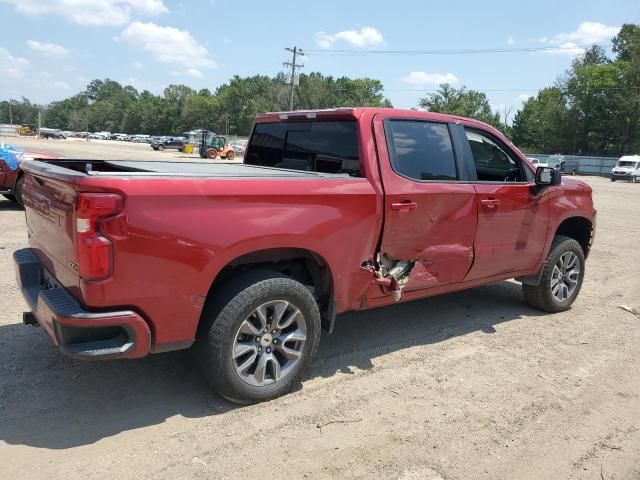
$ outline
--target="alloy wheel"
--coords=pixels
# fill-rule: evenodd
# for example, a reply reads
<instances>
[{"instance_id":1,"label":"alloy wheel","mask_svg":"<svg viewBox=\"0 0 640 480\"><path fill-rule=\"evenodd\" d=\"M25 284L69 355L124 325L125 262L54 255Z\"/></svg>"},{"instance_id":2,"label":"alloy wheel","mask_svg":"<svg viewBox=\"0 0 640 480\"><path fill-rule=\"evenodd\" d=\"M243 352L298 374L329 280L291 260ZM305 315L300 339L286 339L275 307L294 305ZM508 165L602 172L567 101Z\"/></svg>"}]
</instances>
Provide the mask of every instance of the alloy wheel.
<instances>
[{"instance_id":1,"label":"alloy wheel","mask_svg":"<svg viewBox=\"0 0 640 480\"><path fill-rule=\"evenodd\" d=\"M278 382L292 372L295 366L301 361L306 340L306 323L305 318L301 311L293 303L283 300L275 300L261 305L254 310L241 324L235 336L232 352L232 359L235 370L240 379L249 385L261 387Z\"/></svg>"}]
</instances>

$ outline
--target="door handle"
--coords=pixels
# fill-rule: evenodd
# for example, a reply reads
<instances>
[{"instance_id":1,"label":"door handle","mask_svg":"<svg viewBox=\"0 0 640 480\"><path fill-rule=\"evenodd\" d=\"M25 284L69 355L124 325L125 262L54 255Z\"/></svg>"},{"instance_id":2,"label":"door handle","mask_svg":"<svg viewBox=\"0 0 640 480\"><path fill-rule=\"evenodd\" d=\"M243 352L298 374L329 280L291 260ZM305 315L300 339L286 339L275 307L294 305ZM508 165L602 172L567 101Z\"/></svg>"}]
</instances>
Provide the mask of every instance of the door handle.
<instances>
[{"instance_id":1,"label":"door handle","mask_svg":"<svg viewBox=\"0 0 640 480\"><path fill-rule=\"evenodd\" d=\"M496 199L483 199L481 202L482 205L488 208L495 208L499 206L500 204L500 200Z\"/></svg>"},{"instance_id":2,"label":"door handle","mask_svg":"<svg viewBox=\"0 0 640 480\"><path fill-rule=\"evenodd\" d=\"M400 212L408 212L417 208L417 204L416 202L408 201L404 201L406 202L393 203L391 204L391 208L392 210L396 210Z\"/></svg>"}]
</instances>

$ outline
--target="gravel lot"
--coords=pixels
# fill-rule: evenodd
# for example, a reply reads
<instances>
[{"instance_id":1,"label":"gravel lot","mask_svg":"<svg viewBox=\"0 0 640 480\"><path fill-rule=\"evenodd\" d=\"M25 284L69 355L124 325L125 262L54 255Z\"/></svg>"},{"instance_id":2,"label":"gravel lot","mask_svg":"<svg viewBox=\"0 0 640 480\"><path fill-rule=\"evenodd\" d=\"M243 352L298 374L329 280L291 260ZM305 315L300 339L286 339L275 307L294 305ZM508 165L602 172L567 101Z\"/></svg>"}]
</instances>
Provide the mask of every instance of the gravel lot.
<instances>
[{"instance_id":1,"label":"gravel lot","mask_svg":"<svg viewBox=\"0 0 640 480\"><path fill-rule=\"evenodd\" d=\"M1 141L30 150L52 152L70 158L106 160L140 160L151 161L155 160L164 161L211 161L200 159L198 154L185 154L172 149L162 151L154 151L149 144L102 140L90 140L71 138L63 140L45 140L26 137L14 138L0 137ZM236 159L240 161L241 157Z\"/></svg>"},{"instance_id":2,"label":"gravel lot","mask_svg":"<svg viewBox=\"0 0 640 480\"><path fill-rule=\"evenodd\" d=\"M430 299L338 317L335 334L323 338L318 354L299 391L268 403L238 409L209 392L188 351L152 356L141 360L106 363L83 363L65 358L54 349L42 329L20 325L25 306L14 279L11 253L27 244L23 212L7 201L0 201L0 423L0 462L3 478L82 479L115 478L155 479L304 478L475 479L640 479L640 318L617 307L622 304L640 306L640 185L585 178L593 187L598 213L598 230L582 292L571 311L553 315L541 314L524 304L519 284L506 282ZM151 151L147 145L104 145L92 142L90 156L109 155L107 149L120 148L132 159L176 154ZM69 156L83 153L74 142L47 142L49 149Z\"/></svg>"}]
</instances>

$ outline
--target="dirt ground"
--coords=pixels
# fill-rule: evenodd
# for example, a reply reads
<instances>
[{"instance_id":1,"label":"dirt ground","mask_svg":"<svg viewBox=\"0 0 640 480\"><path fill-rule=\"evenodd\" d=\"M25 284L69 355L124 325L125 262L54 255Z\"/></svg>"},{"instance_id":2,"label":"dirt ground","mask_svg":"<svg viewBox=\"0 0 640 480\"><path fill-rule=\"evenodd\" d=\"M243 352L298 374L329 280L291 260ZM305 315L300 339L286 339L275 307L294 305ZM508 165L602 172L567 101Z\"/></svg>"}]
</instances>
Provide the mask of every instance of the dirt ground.
<instances>
[{"instance_id":1,"label":"dirt ground","mask_svg":"<svg viewBox=\"0 0 640 480\"><path fill-rule=\"evenodd\" d=\"M640 185L586 178L593 187L598 212L598 229L581 295L570 311L556 315L542 314L524 304L519 284L507 282L392 307L340 316L334 334L325 337L300 389L288 396L263 404L239 408L211 394L188 352L167 353L135 361L84 363L65 358L54 349L42 329L21 325L21 312L26 308L14 281L11 253L27 244L23 212L7 201L0 201L0 477L8 479L129 478L135 479L370 478L414 480L485 479L640 479L640 318L617 307L622 304L640 306Z\"/></svg>"},{"instance_id":2,"label":"dirt ground","mask_svg":"<svg viewBox=\"0 0 640 480\"><path fill-rule=\"evenodd\" d=\"M61 140L46 140L27 137L12 138L6 137L0 137L0 141L29 150L52 152L68 158L73 158L103 160L140 160L151 161L155 160L164 161L209 161L200 159L198 153L192 154L185 154L173 149L168 149L164 151L154 151L149 144L102 140L89 140L73 138ZM236 160L241 161L240 156Z\"/></svg>"}]
</instances>

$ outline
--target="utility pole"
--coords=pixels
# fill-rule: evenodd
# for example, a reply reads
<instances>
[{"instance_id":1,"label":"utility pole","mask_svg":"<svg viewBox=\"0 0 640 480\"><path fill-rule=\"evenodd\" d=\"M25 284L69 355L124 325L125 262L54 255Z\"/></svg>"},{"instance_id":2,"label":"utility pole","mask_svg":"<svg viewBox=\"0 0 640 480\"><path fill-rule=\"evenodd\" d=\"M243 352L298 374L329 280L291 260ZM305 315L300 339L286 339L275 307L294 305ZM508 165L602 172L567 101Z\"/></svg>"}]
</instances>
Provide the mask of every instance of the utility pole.
<instances>
[{"instance_id":1,"label":"utility pole","mask_svg":"<svg viewBox=\"0 0 640 480\"><path fill-rule=\"evenodd\" d=\"M301 50L294 46L293 48L285 48L285 50L291 52L293 55L292 61L283 63L283 67L290 67L291 71L290 86L291 86L290 93L290 111L293 111L294 107L294 98L295 80L295 76L296 68L300 68L304 67L304 64L297 64L296 62L298 54L300 57L305 55Z\"/></svg>"},{"instance_id":2,"label":"utility pole","mask_svg":"<svg viewBox=\"0 0 640 480\"><path fill-rule=\"evenodd\" d=\"M8 103L9 107L10 125L13 126L12 111L12 100L10 99Z\"/></svg>"}]
</instances>

